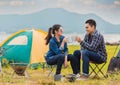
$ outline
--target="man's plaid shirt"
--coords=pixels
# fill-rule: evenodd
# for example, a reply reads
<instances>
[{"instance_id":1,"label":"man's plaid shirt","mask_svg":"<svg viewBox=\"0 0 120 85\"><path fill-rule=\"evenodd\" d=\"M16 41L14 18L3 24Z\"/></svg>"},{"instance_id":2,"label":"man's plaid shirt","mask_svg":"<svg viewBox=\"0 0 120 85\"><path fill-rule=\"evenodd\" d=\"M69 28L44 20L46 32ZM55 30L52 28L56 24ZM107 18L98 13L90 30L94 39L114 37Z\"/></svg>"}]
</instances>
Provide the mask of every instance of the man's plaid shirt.
<instances>
[{"instance_id":1,"label":"man's plaid shirt","mask_svg":"<svg viewBox=\"0 0 120 85\"><path fill-rule=\"evenodd\" d=\"M95 31L92 35L86 34L84 40L80 43L81 45L81 50L85 49L84 50L86 49L87 50L93 51L99 54L100 56L107 57L107 55L105 45L103 34L102 36L96 29Z\"/></svg>"}]
</instances>

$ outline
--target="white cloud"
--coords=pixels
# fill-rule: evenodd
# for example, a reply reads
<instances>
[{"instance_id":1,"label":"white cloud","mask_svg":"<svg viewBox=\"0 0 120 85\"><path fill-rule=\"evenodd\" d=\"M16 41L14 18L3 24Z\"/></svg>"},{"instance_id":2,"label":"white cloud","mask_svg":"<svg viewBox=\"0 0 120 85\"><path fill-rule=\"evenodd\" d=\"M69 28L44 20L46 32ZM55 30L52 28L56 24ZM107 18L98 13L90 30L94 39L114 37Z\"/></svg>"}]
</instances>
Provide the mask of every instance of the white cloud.
<instances>
[{"instance_id":1,"label":"white cloud","mask_svg":"<svg viewBox=\"0 0 120 85\"><path fill-rule=\"evenodd\" d=\"M30 5L35 5L35 1L30 1L18 0L13 0L9 1L0 1L0 6L5 6L3 7L8 6L12 6L10 7L14 6L12 7L17 6L15 7L19 6Z\"/></svg>"},{"instance_id":2,"label":"white cloud","mask_svg":"<svg viewBox=\"0 0 120 85\"><path fill-rule=\"evenodd\" d=\"M8 4L8 2L2 1L0 1L0 6L4 6Z\"/></svg>"},{"instance_id":3,"label":"white cloud","mask_svg":"<svg viewBox=\"0 0 120 85\"><path fill-rule=\"evenodd\" d=\"M8 5L13 6L21 6L25 4L23 1L12 1L8 3L10 4Z\"/></svg>"},{"instance_id":4,"label":"white cloud","mask_svg":"<svg viewBox=\"0 0 120 85\"><path fill-rule=\"evenodd\" d=\"M90 6L96 4L96 1L94 0L85 0L81 2L85 5L89 5Z\"/></svg>"},{"instance_id":5,"label":"white cloud","mask_svg":"<svg viewBox=\"0 0 120 85\"><path fill-rule=\"evenodd\" d=\"M117 8L117 6L113 4L98 4L97 7L104 10L107 9L113 9Z\"/></svg>"},{"instance_id":6,"label":"white cloud","mask_svg":"<svg viewBox=\"0 0 120 85\"><path fill-rule=\"evenodd\" d=\"M36 4L35 1L31 1L30 3L31 5L35 5Z\"/></svg>"},{"instance_id":7,"label":"white cloud","mask_svg":"<svg viewBox=\"0 0 120 85\"><path fill-rule=\"evenodd\" d=\"M72 0L57 0L57 2L68 3Z\"/></svg>"},{"instance_id":8,"label":"white cloud","mask_svg":"<svg viewBox=\"0 0 120 85\"><path fill-rule=\"evenodd\" d=\"M116 0L118 1L114 1L115 6L116 5L120 5L120 1Z\"/></svg>"}]
</instances>

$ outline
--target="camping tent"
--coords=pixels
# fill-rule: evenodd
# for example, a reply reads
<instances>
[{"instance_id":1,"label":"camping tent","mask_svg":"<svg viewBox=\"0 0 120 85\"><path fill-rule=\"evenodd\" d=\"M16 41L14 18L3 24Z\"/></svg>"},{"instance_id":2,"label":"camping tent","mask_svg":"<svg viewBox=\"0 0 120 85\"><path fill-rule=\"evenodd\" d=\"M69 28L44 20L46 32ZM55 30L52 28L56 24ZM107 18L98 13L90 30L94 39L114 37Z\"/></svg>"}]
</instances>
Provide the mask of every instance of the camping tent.
<instances>
[{"instance_id":1,"label":"camping tent","mask_svg":"<svg viewBox=\"0 0 120 85\"><path fill-rule=\"evenodd\" d=\"M33 63L44 62L44 54L48 51L48 47L45 44L45 40L46 32L45 32L41 30L37 30L33 29L31 30L21 30L17 32L12 35L1 44L1 46L3 50L3 56L1 57L5 58L4 57L8 59L9 61L19 63Z\"/></svg>"}]
</instances>

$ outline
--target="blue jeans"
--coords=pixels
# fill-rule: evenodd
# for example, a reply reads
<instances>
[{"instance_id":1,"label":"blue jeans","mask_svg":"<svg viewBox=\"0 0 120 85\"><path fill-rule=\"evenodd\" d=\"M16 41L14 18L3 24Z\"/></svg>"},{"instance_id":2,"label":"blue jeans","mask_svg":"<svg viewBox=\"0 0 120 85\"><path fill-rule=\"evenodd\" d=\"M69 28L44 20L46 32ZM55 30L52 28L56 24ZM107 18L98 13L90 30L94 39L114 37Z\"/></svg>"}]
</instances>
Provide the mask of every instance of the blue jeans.
<instances>
[{"instance_id":1,"label":"blue jeans","mask_svg":"<svg viewBox=\"0 0 120 85\"><path fill-rule=\"evenodd\" d=\"M59 55L52 56L46 59L47 63L47 64L52 65L57 65L56 72L56 74L60 74L61 72L62 64L64 63L65 55L63 54L57 54ZM77 62L76 64L77 59L72 55L70 54L69 53L67 57L68 61L70 61L71 66L74 74L77 74L78 73L77 68Z\"/></svg>"},{"instance_id":2,"label":"blue jeans","mask_svg":"<svg viewBox=\"0 0 120 85\"><path fill-rule=\"evenodd\" d=\"M87 74L88 76L89 72L89 62L92 61L96 63L100 64L104 62L104 58L99 55L95 52L87 50L83 50L79 51L81 50L78 50L74 51L74 56L78 59L77 62L80 66L80 64L80 58L82 53L82 62L83 60L82 66L82 70L83 74ZM80 67L81 66L76 67L78 68L79 71L80 69Z\"/></svg>"}]
</instances>

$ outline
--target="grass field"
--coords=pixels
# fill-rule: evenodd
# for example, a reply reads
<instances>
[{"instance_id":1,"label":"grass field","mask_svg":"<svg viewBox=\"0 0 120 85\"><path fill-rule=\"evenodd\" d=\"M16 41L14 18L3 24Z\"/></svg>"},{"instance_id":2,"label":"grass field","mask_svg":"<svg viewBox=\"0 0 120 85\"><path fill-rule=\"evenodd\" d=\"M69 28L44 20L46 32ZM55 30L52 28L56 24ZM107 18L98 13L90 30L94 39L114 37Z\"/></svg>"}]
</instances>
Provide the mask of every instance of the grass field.
<instances>
[{"instance_id":1,"label":"grass field","mask_svg":"<svg viewBox=\"0 0 120 85\"><path fill-rule=\"evenodd\" d=\"M101 78L94 78L93 80L92 75L88 80L84 81L77 81L70 83L72 82L69 82L66 80L59 82L54 82L53 77L53 76L48 77L47 74L48 74L48 70L47 68L43 70L43 69L40 68L35 70L28 69L28 71L30 75L30 77L28 78L15 75L14 76L13 78L9 77L11 76L12 69L9 67L7 68L3 68L3 73L4 71L3 77L1 73L0 78L0 85L120 85L120 74L118 73L119 74L114 74L110 76L109 75L107 79L102 77L101 75ZM116 46L106 46L107 48L107 52L108 56L107 65L103 68L103 72L106 73L110 59L113 56ZM72 71L70 66L69 64L68 68L64 69L63 67L62 71L62 75L63 73L64 75L72 73ZM73 51L78 49L79 51L80 47L79 46L75 46L71 45L70 47L69 45L69 53L73 53ZM55 73L55 70L54 71Z\"/></svg>"}]
</instances>

